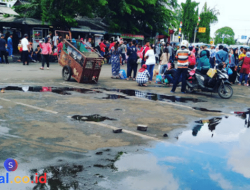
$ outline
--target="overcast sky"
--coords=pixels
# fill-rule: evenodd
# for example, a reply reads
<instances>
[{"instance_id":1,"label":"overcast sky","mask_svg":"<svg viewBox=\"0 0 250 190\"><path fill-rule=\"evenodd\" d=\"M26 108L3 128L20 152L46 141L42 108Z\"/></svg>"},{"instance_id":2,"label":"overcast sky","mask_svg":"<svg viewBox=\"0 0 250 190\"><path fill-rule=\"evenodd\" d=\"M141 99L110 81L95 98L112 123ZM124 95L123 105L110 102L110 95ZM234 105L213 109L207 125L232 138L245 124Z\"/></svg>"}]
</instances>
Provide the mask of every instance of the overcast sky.
<instances>
[{"instance_id":1,"label":"overcast sky","mask_svg":"<svg viewBox=\"0 0 250 190\"><path fill-rule=\"evenodd\" d=\"M216 24L212 24L211 27L211 32L210 36L213 37L216 30L223 27L227 26L232 28L234 30L235 34L235 38L239 38L240 39L242 35L247 35L245 36L250 37L250 1L248 0L234 0L236 1L228 0L195 0L195 1L200 3L199 7L199 11L201 11L206 1L209 8L210 6L211 8L215 7L219 10L220 14L218 17L218 21ZM186 2L186 0L178 0L178 3ZM244 42L247 40L241 40L240 41Z\"/></svg>"}]
</instances>

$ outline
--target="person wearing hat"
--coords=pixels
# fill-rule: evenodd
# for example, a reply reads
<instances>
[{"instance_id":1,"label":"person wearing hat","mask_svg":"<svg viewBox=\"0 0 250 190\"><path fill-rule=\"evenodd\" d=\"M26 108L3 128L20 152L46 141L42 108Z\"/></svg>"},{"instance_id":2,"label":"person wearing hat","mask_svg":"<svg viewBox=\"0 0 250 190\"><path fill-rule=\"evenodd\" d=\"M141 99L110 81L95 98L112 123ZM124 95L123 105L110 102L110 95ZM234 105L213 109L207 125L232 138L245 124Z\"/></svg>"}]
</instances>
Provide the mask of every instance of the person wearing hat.
<instances>
[{"instance_id":1,"label":"person wearing hat","mask_svg":"<svg viewBox=\"0 0 250 190\"><path fill-rule=\"evenodd\" d=\"M188 41L184 40L181 43L181 49L178 50L176 54L177 60L177 67L178 67L174 83L173 87L171 91L173 93L175 92L178 82L179 84L179 80L182 76L182 84L181 91L182 93L186 93L186 80L189 63L188 59L191 54L191 53L188 48L187 50L189 44Z\"/></svg>"},{"instance_id":2,"label":"person wearing hat","mask_svg":"<svg viewBox=\"0 0 250 190\"><path fill-rule=\"evenodd\" d=\"M23 64L24 66L26 61L28 66L29 64L29 55L30 47L28 39L28 35L26 34L24 34L24 36L22 40L21 39L22 52Z\"/></svg>"},{"instance_id":3,"label":"person wearing hat","mask_svg":"<svg viewBox=\"0 0 250 190\"><path fill-rule=\"evenodd\" d=\"M8 60L7 51L6 53L7 43L5 39L4 40L4 36L2 33L0 41L0 50L1 60L3 64L4 62L3 56L5 56L5 63L8 64L9 64Z\"/></svg>"},{"instance_id":4,"label":"person wearing hat","mask_svg":"<svg viewBox=\"0 0 250 190\"><path fill-rule=\"evenodd\" d=\"M212 45L211 48L210 60L210 64L211 68L214 68L215 64L215 58L216 54L215 45Z\"/></svg>"}]
</instances>

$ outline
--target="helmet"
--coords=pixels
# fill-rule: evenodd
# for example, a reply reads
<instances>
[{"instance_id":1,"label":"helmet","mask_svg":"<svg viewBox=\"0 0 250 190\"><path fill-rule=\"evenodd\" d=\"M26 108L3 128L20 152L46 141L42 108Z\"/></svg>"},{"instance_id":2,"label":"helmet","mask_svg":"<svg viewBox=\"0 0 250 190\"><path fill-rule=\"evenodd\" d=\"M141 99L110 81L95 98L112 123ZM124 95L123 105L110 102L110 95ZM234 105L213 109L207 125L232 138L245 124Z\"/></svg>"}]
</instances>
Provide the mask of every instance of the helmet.
<instances>
[{"instance_id":1,"label":"helmet","mask_svg":"<svg viewBox=\"0 0 250 190\"><path fill-rule=\"evenodd\" d=\"M183 46L187 48L189 45L188 41L186 40L184 40L182 41L180 46L183 47Z\"/></svg>"}]
</instances>

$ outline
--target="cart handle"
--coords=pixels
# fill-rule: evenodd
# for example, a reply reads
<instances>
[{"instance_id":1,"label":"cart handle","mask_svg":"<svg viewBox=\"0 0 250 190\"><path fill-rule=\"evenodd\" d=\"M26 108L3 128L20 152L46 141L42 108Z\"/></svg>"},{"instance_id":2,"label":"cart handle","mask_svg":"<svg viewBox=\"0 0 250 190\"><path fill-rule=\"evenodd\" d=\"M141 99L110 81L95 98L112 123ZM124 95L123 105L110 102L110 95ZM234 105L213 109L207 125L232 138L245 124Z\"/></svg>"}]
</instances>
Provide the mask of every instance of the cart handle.
<instances>
[{"instance_id":1,"label":"cart handle","mask_svg":"<svg viewBox=\"0 0 250 190\"><path fill-rule=\"evenodd\" d=\"M104 58L100 53L96 51L91 47L89 46L85 43L83 42L85 41L81 40L79 41L84 43L82 44L85 44L87 46L96 53L102 58Z\"/></svg>"}]
</instances>

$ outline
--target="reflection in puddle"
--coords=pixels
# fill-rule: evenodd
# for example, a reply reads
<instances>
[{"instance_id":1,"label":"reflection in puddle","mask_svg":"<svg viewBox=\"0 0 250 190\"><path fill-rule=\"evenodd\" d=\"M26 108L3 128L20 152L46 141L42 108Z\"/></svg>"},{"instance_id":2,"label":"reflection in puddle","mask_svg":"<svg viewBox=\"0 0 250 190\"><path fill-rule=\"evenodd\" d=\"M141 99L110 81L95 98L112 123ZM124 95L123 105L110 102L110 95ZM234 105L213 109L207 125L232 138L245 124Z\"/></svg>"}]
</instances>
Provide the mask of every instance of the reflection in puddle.
<instances>
[{"instance_id":1,"label":"reflection in puddle","mask_svg":"<svg viewBox=\"0 0 250 190\"><path fill-rule=\"evenodd\" d=\"M80 121L86 121L101 122L107 120L117 120L115 119L114 119L98 115L99 114L96 114L87 116L76 115L72 116L72 119Z\"/></svg>"},{"instance_id":2,"label":"reflection in puddle","mask_svg":"<svg viewBox=\"0 0 250 190\"><path fill-rule=\"evenodd\" d=\"M143 98L154 101L162 101L179 102L185 103L188 102L192 102L196 103L201 102L207 102L205 101L194 98L187 98L175 96L171 96L158 94L145 92L136 90L126 89L122 90L118 89L114 89L98 88L94 88L97 89L108 91L112 91L121 93L125 94L129 96L134 96L138 97Z\"/></svg>"},{"instance_id":3,"label":"reflection in puddle","mask_svg":"<svg viewBox=\"0 0 250 190\"><path fill-rule=\"evenodd\" d=\"M31 180L34 181L37 173L38 179L46 173L47 179L47 183L43 184L39 183L33 188L34 190L39 189L56 189L63 189L67 190L74 189L78 189L79 187L79 182L73 179L78 175L76 174L84 170L82 165L74 165L72 166L66 165L62 166L51 166L38 171L39 170L35 169L31 170Z\"/></svg>"},{"instance_id":4,"label":"reflection in puddle","mask_svg":"<svg viewBox=\"0 0 250 190\"><path fill-rule=\"evenodd\" d=\"M204 190L219 189L250 189L250 140L249 142L250 131L245 124L244 119L236 116L231 116L227 118L218 117L205 120L196 121L193 129L182 132L175 143L159 143L154 148L146 149L146 153L130 154L124 155L114 164L118 169L114 177L100 183L99 186L106 188L112 187L112 189L142 189L146 190L157 189L171 190L186 189L200 189ZM118 178L119 180L114 180Z\"/></svg>"},{"instance_id":5,"label":"reflection in puddle","mask_svg":"<svg viewBox=\"0 0 250 190\"><path fill-rule=\"evenodd\" d=\"M71 95L71 93L68 93L73 91L76 92L83 94L89 94L98 93L102 93L102 92L94 90L85 89L81 88L77 88L59 87L50 87L34 86L35 87L28 86L24 87L12 86L8 86L3 88L6 91L15 91L32 92L50 92L62 95Z\"/></svg>"},{"instance_id":6,"label":"reflection in puddle","mask_svg":"<svg viewBox=\"0 0 250 190\"><path fill-rule=\"evenodd\" d=\"M216 110L210 110L205 108L193 107L194 110L197 110L207 112L220 112L222 111Z\"/></svg>"},{"instance_id":7,"label":"reflection in puddle","mask_svg":"<svg viewBox=\"0 0 250 190\"><path fill-rule=\"evenodd\" d=\"M113 94L108 94L107 96L102 98L103 99L130 99L125 96Z\"/></svg>"}]
</instances>

